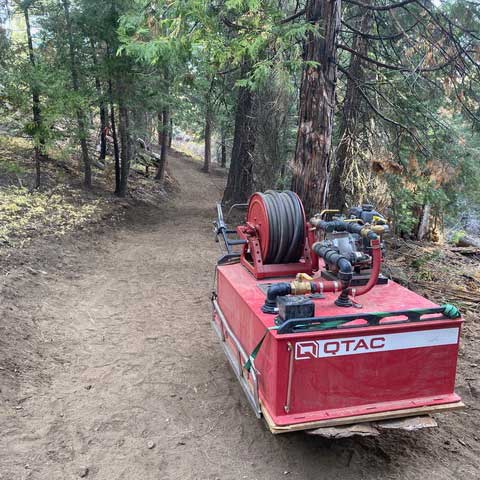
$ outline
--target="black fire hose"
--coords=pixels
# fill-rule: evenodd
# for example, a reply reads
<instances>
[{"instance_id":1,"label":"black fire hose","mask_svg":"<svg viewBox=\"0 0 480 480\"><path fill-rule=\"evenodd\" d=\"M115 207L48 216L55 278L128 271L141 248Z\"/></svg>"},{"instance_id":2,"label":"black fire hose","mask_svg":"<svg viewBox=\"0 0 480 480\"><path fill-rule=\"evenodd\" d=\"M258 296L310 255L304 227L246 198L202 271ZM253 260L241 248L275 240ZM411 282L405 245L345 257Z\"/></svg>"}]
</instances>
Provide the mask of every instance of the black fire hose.
<instances>
[{"instance_id":1,"label":"black fire hose","mask_svg":"<svg viewBox=\"0 0 480 480\"><path fill-rule=\"evenodd\" d=\"M305 219L299 199L293 192L289 191L279 192L270 190L261 195L264 203L268 218L269 242L269 248L263 261L267 264L294 263L298 261L302 255L305 241Z\"/></svg>"}]
</instances>

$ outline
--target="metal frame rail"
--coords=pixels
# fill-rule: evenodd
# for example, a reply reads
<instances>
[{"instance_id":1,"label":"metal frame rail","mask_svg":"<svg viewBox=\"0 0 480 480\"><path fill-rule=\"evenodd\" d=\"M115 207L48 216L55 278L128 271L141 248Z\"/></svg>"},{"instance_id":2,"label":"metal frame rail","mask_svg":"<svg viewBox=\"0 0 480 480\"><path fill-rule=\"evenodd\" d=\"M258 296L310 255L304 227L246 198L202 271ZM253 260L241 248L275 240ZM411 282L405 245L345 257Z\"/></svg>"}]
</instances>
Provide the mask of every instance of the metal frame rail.
<instances>
[{"instance_id":1,"label":"metal frame rail","mask_svg":"<svg viewBox=\"0 0 480 480\"><path fill-rule=\"evenodd\" d=\"M216 299L214 297L212 300L213 309L212 320L212 325L220 340L222 347L231 366L244 391L251 406L257 418L261 418L262 414L259 400L258 389L258 378L255 366L254 364L248 373L242 366L250 359L241 344L230 327ZM226 342L225 332L235 345L238 352L233 352ZM217 315L223 328L221 330L215 320L215 314ZM251 377L252 383L247 379Z\"/></svg>"}]
</instances>

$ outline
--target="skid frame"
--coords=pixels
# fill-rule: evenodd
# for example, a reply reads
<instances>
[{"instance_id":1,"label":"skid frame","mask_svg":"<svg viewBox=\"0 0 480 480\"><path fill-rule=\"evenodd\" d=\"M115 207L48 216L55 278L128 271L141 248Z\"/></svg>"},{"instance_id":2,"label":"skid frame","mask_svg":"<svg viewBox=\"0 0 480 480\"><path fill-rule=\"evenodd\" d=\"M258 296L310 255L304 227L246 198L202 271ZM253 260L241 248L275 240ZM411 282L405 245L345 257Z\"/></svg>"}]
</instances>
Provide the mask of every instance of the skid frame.
<instances>
[{"instance_id":1,"label":"skid frame","mask_svg":"<svg viewBox=\"0 0 480 480\"><path fill-rule=\"evenodd\" d=\"M462 409L465 407L463 402L460 401L447 404L427 406L406 409L353 416L328 420L316 421L287 425L276 425L267 411L262 405L262 413L265 419L267 425L272 434L276 434L287 433L296 431L309 430L326 427L352 425L362 423L383 421L384 420L398 419L418 416Z\"/></svg>"},{"instance_id":2,"label":"skid frame","mask_svg":"<svg viewBox=\"0 0 480 480\"><path fill-rule=\"evenodd\" d=\"M243 367L248 360L248 356L240 342L233 332L215 298L212 299L213 311L211 322L212 326L218 337L225 354L257 418L261 418L262 414L258 391L258 374L253 363L250 372L246 371ZM231 339L237 349L237 352L232 351L226 340L227 335ZM215 322L215 317L219 318L219 323Z\"/></svg>"}]
</instances>

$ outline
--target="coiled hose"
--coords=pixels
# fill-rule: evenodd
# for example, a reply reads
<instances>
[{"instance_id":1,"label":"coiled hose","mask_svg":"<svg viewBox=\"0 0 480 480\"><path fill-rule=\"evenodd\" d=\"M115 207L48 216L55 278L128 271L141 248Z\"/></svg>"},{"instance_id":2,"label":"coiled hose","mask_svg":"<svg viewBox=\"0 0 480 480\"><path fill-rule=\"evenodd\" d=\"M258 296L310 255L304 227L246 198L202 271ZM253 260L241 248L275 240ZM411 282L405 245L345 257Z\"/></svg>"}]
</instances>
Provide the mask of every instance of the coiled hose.
<instances>
[{"instance_id":1,"label":"coiled hose","mask_svg":"<svg viewBox=\"0 0 480 480\"><path fill-rule=\"evenodd\" d=\"M263 260L265 264L293 263L298 261L302 255L305 242L305 218L302 206L297 195L288 190L280 192L270 190L260 195L264 202L268 218L270 243L266 256Z\"/></svg>"}]
</instances>

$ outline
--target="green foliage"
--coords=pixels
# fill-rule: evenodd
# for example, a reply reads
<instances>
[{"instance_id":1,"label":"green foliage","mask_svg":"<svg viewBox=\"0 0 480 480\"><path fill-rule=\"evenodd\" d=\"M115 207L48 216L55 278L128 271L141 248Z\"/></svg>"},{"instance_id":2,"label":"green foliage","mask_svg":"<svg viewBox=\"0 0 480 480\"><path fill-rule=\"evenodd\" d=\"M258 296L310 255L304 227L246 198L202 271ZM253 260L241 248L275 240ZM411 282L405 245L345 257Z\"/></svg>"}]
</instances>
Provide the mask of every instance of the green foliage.
<instances>
[{"instance_id":1,"label":"green foliage","mask_svg":"<svg viewBox=\"0 0 480 480\"><path fill-rule=\"evenodd\" d=\"M0 166L0 173L8 174L23 175L26 173L26 169L21 165L17 162L10 160L8 160L2 159Z\"/></svg>"},{"instance_id":2,"label":"green foliage","mask_svg":"<svg viewBox=\"0 0 480 480\"><path fill-rule=\"evenodd\" d=\"M466 235L466 232L461 230L459 231L454 232L450 239L450 243L454 244L454 245L458 244L461 239Z\"/></svg>"},{"instance_id":3,"label":"green foliage","mask_svg":"<svg viewBox=\"0 0 480 480\"><path fill-rule=\"evenodd\" d=\"M438 249L425 253L411 261L410 266L415 270L415 274L416 280L425 281L430 281L435 280L438 274L438 269L434 266L439 263L438 261L442 256L442 251Z\"/></svg>"},{"instance_id":4,"label":"green foliage","mask_svg":"<svg viewBox=\"0 0 480 480\"><path fill-rule=\"evenodd\" d=\"M38 232L62 235L89 222L97 212L100 206L100 200L86 201L78 194L64 187L44 192L30 192L25 188L19 187L0 188L0 243L11 245L21 245Z\"/></svg>"},{"instance_id":5,"label":"green foliage","mask_svg":"<svg viewBox=\"0 0 480 480\"><path fill-rule=\"evenodd\" d=\"M64 155L69 155L77 144L76 115L79 107L87 114L91 137L98 137L98 106L112 103L117 112L121 104L131 114L127 137L156 141L157 113L169 108L176 127L202 140L207 113L213 117L214 138L222 135L231 150L238 90L248 89L253 93L257 143L253 154L255 177L260 188L278 185L289 187L288 165L294 154L298 115L298 88L303 68L317 68L319 63L302 61L302 46L307 34L321 43L318 26L296 13L302 8L298 2L261 0L224 0L217 2L190 0L162 2L155 0L80 0L70 3L73 31L73 44L78 57L79 91L72 91L65 17L60 0L38 0L28 3L31 18L35 18L34 39L35 66L30 60L23 30L8 38L0 26L0 114L3 122L29 136L35 145L51 152L61 141ZM420 2L386 12L376 11L372 20L362 68L365 75L356 90L347 91L348 70L356 56L352 54L367 11L354 3L342 2L343 27L339 34L337 100L333 149L338 148L347 107L357 95L353 148L349 154L345 185L352 186L352 203L372 197L390 208L397 232L410 236L417 228L421 209L428 203L435 217L451 223L466 207L480 210L480 122L480 70L472 64L479 41L470 33L480 31L478 9L473 2L453 0L433 4ZM39 91L42 119L38 126L32 119L32 91ZM17 22L21 25L25 2L14 2ZM454 50L465 45L471 58ZM371 166L382 164L378 172Z\"/></svg>"}]
</instances>

